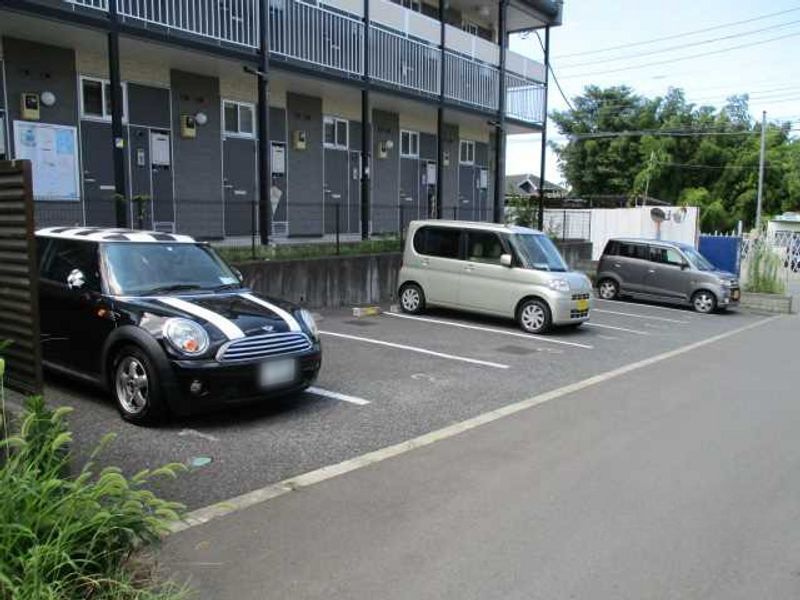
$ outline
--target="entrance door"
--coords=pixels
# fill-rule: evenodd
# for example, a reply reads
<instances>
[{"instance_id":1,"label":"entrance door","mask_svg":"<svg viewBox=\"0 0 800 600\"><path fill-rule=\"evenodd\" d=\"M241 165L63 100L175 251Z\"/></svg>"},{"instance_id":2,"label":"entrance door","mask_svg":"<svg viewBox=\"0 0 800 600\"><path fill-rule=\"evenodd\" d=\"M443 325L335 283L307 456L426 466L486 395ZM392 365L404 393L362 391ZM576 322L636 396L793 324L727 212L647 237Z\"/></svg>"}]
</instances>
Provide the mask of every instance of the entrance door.
<instances>
[{"instance_id":1,"label":"entrance door","mask_svg":"<svg viewBox=\"0 0 800 600\"><path fill-rule=\"evenodd\" d=\"M223 140L223 181L225 208L224 216L225 220L224 232L226 236L240 236L251 235L255 225L253 213L255 196L256 166L256 148L254 140L240 138L228 137Z\"/></svg>"},{"instance_id":2,"label":"entrance door","mask_svg":"<svg viewBox=\"0 0 800 600\"><path fill-rule=\"evenodd\" d=\"M402 209L402 227L406 228L410 222L420 217L420 161L416 158L401 158L401 167L400 198Z\"/></svg>"},{"instance_id":3,"label":"entrance door","mask_svg":"<svg viewBox=\"0 0 800 600\"><path fill-rule=\"evenodd\" d=\"M116 226L115 207L115 186L113 162L113 151L111 125L107 123L84 120L81 124L81 138L83 173L84 198L86 209L86 226ZM125 164L129 164L126 151Z\"/></svg>"},{"instance_id":4,"label":"entrance door","mask_svg":"<svg viewBox=\"0 0 800 600\"><path fill-rule=\"evenodd\" d=\"M150 141L150 154L152 201L151 205L154 221L154 228L169 231L174 230L175 215L172 160L171 155L171 133L166 130L151 129L149 133Z\"/></svg>"},{"instance_id":5,"label":"entrance door","mask_svg":"<svg viewBox=\"0 0 800 600\"><path fill-rule=\"evenodd\" d=\"M346 149L330 148L324 148L324 174L325 178L324 193L324 231L328 234L336 233L338 212L339 233L345 232L348 225L349 181L350 174L349 161L349 153Z\"/></svg>"},{"instance_id":6,"label":"entrance door","mask_svg":"<svg viewBox=\"0 0 800 600\"><path fill-rule=\"evenodd\" d=\"M131 199L128 218L133 227L141 229L152 229L152 203L153 198L151 160L150 153L150 137L149 128L132 126L130 130L130 150L132 158L130 165L130 181Z\"/></svg>"},{"instance_id":7,"label":"entrance door","mask_svg":"<svg viewBox=\"0 0 800 600\"><path fill-rule=\"evenodd\" d=\"M459 199L457 213L458 220L477 220L475 213L475 193L476 189L475 180L475 169L473 165L459 165Z\"/></svg>"}]
</instances>

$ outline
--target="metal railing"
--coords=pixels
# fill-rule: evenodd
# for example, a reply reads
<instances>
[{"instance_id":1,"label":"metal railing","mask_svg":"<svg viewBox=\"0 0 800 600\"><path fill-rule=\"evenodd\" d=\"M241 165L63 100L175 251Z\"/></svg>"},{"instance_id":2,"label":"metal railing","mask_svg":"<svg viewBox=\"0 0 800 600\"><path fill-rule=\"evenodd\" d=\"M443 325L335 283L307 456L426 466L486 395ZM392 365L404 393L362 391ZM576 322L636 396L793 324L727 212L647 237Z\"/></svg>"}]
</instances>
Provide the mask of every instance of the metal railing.
<instances>
[{"instance_id":1,"label":"metal railing","mask_svg":"<svg viewBox=\"0 0 800 600\"><path fill-rule=\"evenodd\" d=\"M488 64L465 57L450 51L445 51L445 96L456 101L477 106L491 110L497 110L499 95L499 69Z\"/></svg>"},{"instance_id":2,"label":"metal railing","mask_svg":"<svg viewBox=\"0 0 800 600\"><path fill-rule=\"evenodd\" d=\"M271 0L269 14L270 53L355 75L362 75L364 70L363 60L364 26L360 18L347 16L340 12L331 10L323 6L315 6L296 0Z\"/></svg>"},{"instance_id":3,"label":"metal railing","mask_svg":"<svg viewBox=\"0 0 800 600\"><path fill-rule=\"evenodd\" d=\"M542 123L544 119L544 99L545 89L543 84L506 72L506 112L507 116L527 122Z\"/></svg>"},{"instance_id":4,"label":"metal railing","mask_svg":"<svg viewBox=\"0 0 800 600\"><path fill-rule=\"evenodd\" d=\"M550 236L564 241L569 240L591 240L591 211L587 210L551 209L545 209L544 214L544 231Z\"/></svg>"},{"instance_id":5,"label":"metal railing","mask_svg":"<svg viewBox=\"0 0 800 600\"><path fill-rule=\"evenodd\" d=\"M439 95L441 59L439 48L375 26L370 26L370 75L374 80L434 95Z\"/></svg>"}]
</instances>

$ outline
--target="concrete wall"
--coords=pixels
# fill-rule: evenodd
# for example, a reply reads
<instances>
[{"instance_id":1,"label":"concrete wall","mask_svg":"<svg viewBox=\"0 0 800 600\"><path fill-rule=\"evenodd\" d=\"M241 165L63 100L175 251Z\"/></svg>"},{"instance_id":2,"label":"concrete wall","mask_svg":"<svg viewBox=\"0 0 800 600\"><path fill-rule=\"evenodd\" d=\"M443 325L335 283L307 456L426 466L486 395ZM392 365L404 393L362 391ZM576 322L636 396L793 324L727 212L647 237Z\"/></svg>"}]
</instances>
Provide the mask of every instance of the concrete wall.
<instances>
[{"instance_id":1,"label":"concrete wall","mask_svg":"<svg viewBox=\"0 0 800 600\"><path fill-rule=\"evenodd\" d=\"M247 284L259 293L315 308L345 306L376 303L387 303L396 299L397 278L401 264L401 252L364 256L332 257L294 260L258 261L238 264ZM568 264L573 268L591 255L591 243L585 242L556 243Z\"/></svg>"}]
</instances>

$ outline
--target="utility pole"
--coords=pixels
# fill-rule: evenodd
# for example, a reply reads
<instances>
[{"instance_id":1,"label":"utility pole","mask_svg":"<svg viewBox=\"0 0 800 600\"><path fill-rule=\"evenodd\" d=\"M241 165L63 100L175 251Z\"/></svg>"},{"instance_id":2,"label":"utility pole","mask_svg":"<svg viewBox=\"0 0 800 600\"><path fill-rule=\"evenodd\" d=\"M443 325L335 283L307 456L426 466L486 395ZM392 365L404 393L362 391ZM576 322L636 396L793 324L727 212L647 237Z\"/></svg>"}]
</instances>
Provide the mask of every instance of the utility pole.
<instances>
[{"instance_id":1,"label":"utility pole","mask_svg":"<svg viewBox=\"0 0 800 600\"><path fill-rule=\"evenodd\" d=\"M760 226L762 209L763 189L763 185L765 161L766 137L766 111L763 111L762 116L761 141L760 146L759 171L756 214L756 220L755 224L757 230Z\"/></svg>"},{"instance_id":2,"label":"utility pole","mask_svg":"<svg viewBox=\"0 0 800 600\"><path fill-rule=\"evenodd\" d=\"M549 75L550 63L549 59L550 43L550 28L548 25L545 29L544 58L544 85L543 114L541 138L541 152L538 213L537 225L539 230L543 230L544 222L545 186L546 152L547 148L547 135L546 131L547 125L548 96L549 90Z\"/></svg>"}]
</instances>

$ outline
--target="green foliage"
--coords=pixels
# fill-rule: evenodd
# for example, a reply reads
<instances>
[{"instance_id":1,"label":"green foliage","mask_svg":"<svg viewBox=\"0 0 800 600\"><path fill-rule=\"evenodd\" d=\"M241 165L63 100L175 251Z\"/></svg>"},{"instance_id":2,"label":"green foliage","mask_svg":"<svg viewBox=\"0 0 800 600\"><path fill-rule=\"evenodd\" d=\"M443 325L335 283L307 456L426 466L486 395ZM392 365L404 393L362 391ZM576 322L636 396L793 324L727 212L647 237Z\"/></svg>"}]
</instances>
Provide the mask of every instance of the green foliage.
<instances>
[{"instance_id":1,"label":"green foliage","mask_svg":"<svg viewBox=\"0 0 800 600\"><path fill-rule=\"evenodd\" d=\"M769 245L756 239L750 254L747 270L747 282L744 289L749 292L776 294L782 294L785 290L784 284L780 277L781 259Z\"/></svg>"},{"instance_id":2,"label":"green foliage","mask_svg":"<svg viewBox=\"0 0 800 600\"><path fill-rule=\"evenodd\" d=\"M537 204L527 197L523 197L519 194L510 185L507 197L507 220L512 224L525 227L536 227L537 213Z\"/></svg>"},{"instance_id":3,"label":"green foliage","mask_svg":"<svg viewBox=\"0 0 800 600\"><path fill-rule=\"evenodd\" d=\"M755 198L758 179L760 123L750 118L747 95L731 97L722 109L688 103L682 90L672 89L663 97L647 98L624 86L604 88L589 85L581 96L573 99L574 110L555 112L552 117L559 130L570 141L555 146L563 173L576 195L636 195L647 191L649 196L675 203L680 201L700 206L703 231L730 229L740 219L752 227L755 216ZM800 141L790 138L790 123L768 125L763 214L773 214L800 209ZM685 132L679 136L656 135L641 133L611 137L591 137L610 132L677 132ZM703 204L685 200L686 190L703 189L708 194ZM687 131L712 131L723 135L686 135Z\"/></svg>"},{"instance_id":4,"label":"green foliage","mask_svg":"<svg viewBox=\"0 0 800 600\"><path fill-rule=\"evenodd\" d=\"M329 243L291 244L271 246L265 246L257 245L255 249L256 253L255 258L251 247L241 247L215 246L216 251L227 261L232 263L245 262L252 260L280 260L310 258L333 256L337 255L336 244ZM357 242L344 242L340 244L339 255L359 255L398 252L402 250L399 238L394 235Z\"/></svg>"},{"instance_id":5,"label":"green foliage","mask_svg":"<svg viewBox=\"0 0 800 600\"><path fill-rule=\"evenodd\" d=\"M115 466L96 470L95 459L114 436L105 436L85 464L74 477L69 476L72 438L63 419L71 409L48 410L40 396L28 399L17 430L0 441L5 460L0 468L0 600L69 600L73 599L162 600L184 597L183 591L169 585L154 589L143 575L132 570L134 551L145 545L157 542L169 523L179 518L182 505L157 498L146 486L152 479L175 476L184 466L173 464L152 471L145 470L128 479Z\"/></svg>"}]
</instances>

